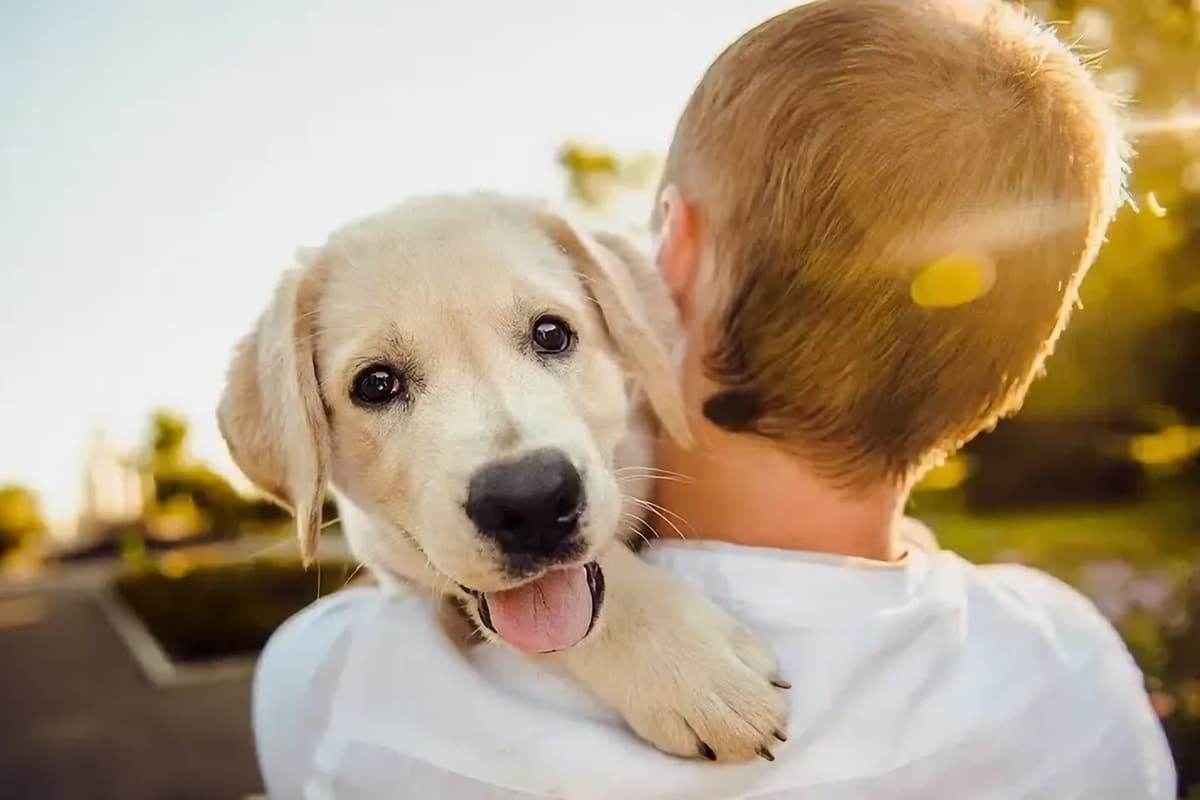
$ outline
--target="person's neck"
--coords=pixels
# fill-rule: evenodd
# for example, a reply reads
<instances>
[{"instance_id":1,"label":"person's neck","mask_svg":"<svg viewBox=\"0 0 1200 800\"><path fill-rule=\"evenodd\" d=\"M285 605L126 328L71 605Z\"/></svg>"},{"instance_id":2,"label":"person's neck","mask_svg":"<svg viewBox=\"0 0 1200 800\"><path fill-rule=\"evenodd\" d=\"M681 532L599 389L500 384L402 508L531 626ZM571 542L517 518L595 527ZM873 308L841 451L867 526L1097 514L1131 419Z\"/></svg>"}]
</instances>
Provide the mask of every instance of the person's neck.
<instances>
[{"instance_id":1,"label":"person's neck","mask_svg":"<svg viewBox=\"0 0 1200 800\"><path fill-rule=\"evenodd\" d=\"M695 448L686 451L665 440L657 445L657 463L663 478L656 481L656 501L665 508L669 524L662 518L655 520L657 533L664 538L680 534L690 539L722 541L738 545L812 551L893 562L903 556L905 548L896 527L906 499L904 490L886 485L852 494L829 485L801 460L756 437L726 433L706 423L701 423Z\"/></svg>"}]
</instances>

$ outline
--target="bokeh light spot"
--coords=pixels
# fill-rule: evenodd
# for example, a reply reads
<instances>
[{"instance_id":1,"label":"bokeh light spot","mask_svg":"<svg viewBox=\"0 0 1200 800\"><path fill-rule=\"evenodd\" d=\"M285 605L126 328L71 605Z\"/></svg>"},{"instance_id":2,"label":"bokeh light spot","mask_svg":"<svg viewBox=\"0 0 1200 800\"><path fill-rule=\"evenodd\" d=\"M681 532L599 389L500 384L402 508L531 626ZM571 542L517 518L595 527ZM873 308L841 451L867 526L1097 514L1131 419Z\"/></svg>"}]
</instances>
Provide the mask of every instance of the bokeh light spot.
<instances>
[{"instance_id":1,"label":"bokeh light spot","mask_svg":"<svg viewBox=\"0 0 1200 800\"><path fill-rule=\"evenodd\" d=\"M1130 456L1140 463L1151 466L1162 466L1182 463L1200 453L1200 428L1183 425L1174 425L1155 433L1135 437L1130 444Z\"/></svg>"},{"instance_id":2,"label":"bokeh light spot","mask_svg":"<svg viewBox=\"0 0 1200 800\"><path fill-rule=\"evenodd\" d=\"M171 552L163 555L158 564L160 573L169 578L178 579L187 575L191 570L193 565L191 559L185 554L177 552Z\"/></svg>"},{"instance_id":3,"label":"bokeh light spot","mask_svg":"<svg viewBox=\"0 0 1200 800\"><path fill-rule=\"evenodd\" d=\"M918 488L923 491L944 491L957 488L963 484L969 475L969 465L965 456L955 455L946 459L943 463L932 468L921 479Z\"/></svg>"},{"instance_id":4,"label":"bokeh light spot","mask_svg":"<svg viewBox=\"0 0 1200 800\"><path fill-rule=\"evenodd\" d=\"M978 299L990 289L994 279L994 269L991 260L977 254L954 253L931 262L920 269L911 282L910 293L913 301L919 306L929 308L946 308L962 305Z\"/></svg>"},{"instance_id":5,"label":"bokeh light spot","mask_svg":"<svg viewBox=\"0 0 1200 800\"><path fill-rule=\"evenodd\" d=\"M1156 218L1162 218L1166 216L1167 210L1160 202L1157 197L1155 192L1151 191L1145 195L1145 205L1148 211Z\"/></svg>"}]
</instances>

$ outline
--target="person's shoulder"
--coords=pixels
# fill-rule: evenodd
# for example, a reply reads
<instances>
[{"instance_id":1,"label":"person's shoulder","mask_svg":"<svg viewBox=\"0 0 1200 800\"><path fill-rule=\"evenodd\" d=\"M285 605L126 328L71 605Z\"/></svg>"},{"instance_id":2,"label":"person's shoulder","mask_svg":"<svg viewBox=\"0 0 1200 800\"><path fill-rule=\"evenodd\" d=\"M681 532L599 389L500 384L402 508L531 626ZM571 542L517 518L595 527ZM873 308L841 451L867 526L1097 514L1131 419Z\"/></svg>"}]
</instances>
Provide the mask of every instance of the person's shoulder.
<instances>
[{"instance_id":1,"label":"person's shoulder","mask_svg":"<svg viewBox=\"0 0 1200 800\"><path fill-rule=\"evenodd\" d=\"M969 589L977 605L986 601L991 611L1011 626L1020 628L1024 633L1055 642L1078 660L1104 655L1130 659L1128 651L1117 631L1092 601L1066 582L1050 574L1018 564L992 564L972 567Z\"/></svg>"},{"instance_id":2,"label":"person's shoulder","mask_svg":"<svg viewBox=\"0 0 1200 800\"><path fill-rule=\"evenodd\" d=\"M377 586L361 586L343 589L320 598L288 618L270 637L257 661L254 677L254 694L256 717L260 711L278 706L301 706L310 716L323 714L345 668L355 632L364 632L367 636L383 614L399 627L416 627L430 612L430 604L417 595L397 594Z\"/></svg>"},{"instance_id":3,"label":"person's shoulder","mask_svg":"<svg viewBox=\"0 0 1200 800\"><path fill-rule=\"evenodd\" d=\"M633 735L616 715L549 664L493 645L466 646L449 635L433 602L422 596L399 597L379 590L353 590L319 601L293 617L275 635L264 654L255 685L255 725L262 771L273 796L298 796L304 786L330 787L336 797L392 797L396 775L406 776L405 797L675 797L680 780L698 797L713 774L702 765L663 755Z\"/></svg>"},{"instance_id":4,"label":"person's shoulder","mask_svg":"<svg viewBox=\"0 0 1200 800\"><path fill-rule=\"evenodd\" d=\"M1094 765L1088 777L1103 797L1153 798L1173 797L1174 771L1162 729L1150 706L1143 674L1116 629L1090 599L1060 579L1040 571L1015 564L964 567L975 676L989 685L988 696L1008 699L1004 720L997 720L996 733L1014 743L1030 737L1039 742L1036 758L1042 765ZM1030 787L1039 785L1036 768L1029 775Z\"/></svg>"},{"instance_id":5,"label":"person's shoulder","mask_svg":"<svg viewBox=\"0 0 1200 800\"><path fill-rule=\"evenodd\" d=\"M397 603L378 587L366 586L344 589L322 597L297 612L278 627L268 640L256 663L254 685L256 706L270 703L276 698L289 705L295 700L289 687L309 687L296 695L312 703L320 702L320 693L312 690L318 686L332 687L343 666L355 626L366 620L384 603L391 603L394 614L416 616L422 611L418 602Z\"/></svg>"},{"instance_id":6,"label":"person's shoulder","mask_svg":"<svg viewBox=\"0 0 1200 800\"><path fill-rule=\"evenodd\" d=\"M260 672L276 661L299 662L316 668L320 664L315 660L305 657L310 654L327 659L337 653L337 643L345 638L355 623L380 604L392 600L380 587L365 586L344 589L319 598L290 617L272 634L261 655L259 665ZM395 603L396 613L419 614L421 609L417 602L405 603Z\"/></svg>"},{"instance_id":7,"label":"person's shoulder","mask_svg":"<svg viewBox=\"0 0 1200 800\"><path fill-rule=\"evenodd\" d=\"M344 589L317 600L288 619L270 637L255 666L252 696L252 721L260 770L273 796L299 796L332 713L334 696L346 661L355 622L380 601L382 592L374 587Z\"/></svg>"}]
</instances>

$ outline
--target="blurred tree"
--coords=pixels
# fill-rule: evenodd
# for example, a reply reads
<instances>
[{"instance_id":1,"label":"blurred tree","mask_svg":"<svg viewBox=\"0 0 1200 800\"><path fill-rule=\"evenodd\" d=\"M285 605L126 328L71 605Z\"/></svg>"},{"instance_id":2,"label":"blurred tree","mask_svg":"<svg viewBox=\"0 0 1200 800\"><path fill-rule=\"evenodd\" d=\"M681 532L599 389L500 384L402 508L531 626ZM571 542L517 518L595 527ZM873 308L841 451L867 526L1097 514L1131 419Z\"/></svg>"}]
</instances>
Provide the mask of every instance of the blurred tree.
<instances>
[{"instance_id":1,"label":"blurred tree","mask_svg":"<svg viewBox=\"0 0 1200 800\"><path fill-rule=\"evenodd\" d=\"M245 524L270 526L291 518L288 511L265 497L245 497L220 474L191 457L188 451L189 424L185 418L167 409L160 409L151 414L143 458L144 468L152 479L153 493L148 500L147 521L151 529L171 530L171 536L200 535L235 536ZM337 519L337 511L332 497L326 497L323 506L323 518L328 523Z\"/></svg>"},{"instance_id":2,"label":"blurred tree","mask_svg":"<svg viewBox=\"0 0 1200 800\"><path fill-rule=\"evenodd\" d=\"M187 452L189 426L185 418L169 410L159 409L151 415L143 460L155 487L147 509L147 520L151 528L160 528L174 536L209 534L227 536L236 535L249 504L227 480L206 466L192 459Z\"/></svg>"},{"instance_id":3,"label":"blurred tree","mask_svg":"<svg viewBox=\"0 0 1200 800\"><path fill-rule=\"evenodd\" d=\"M602 206L605 202L610 188L616 177L618 161L617 156L609 149L576 141L572 141L563 145L559 152L558 162L567 174L569 196L574 200L586 206Z\"/></svg>"},{"instance_id":4,"label":"blurred tree","mask_svg":"<svg viewBox=\"0 0 1200 800\"><path fill-rule=\"evenodd\" d=\"M25 544L45 531L46 525L42 517L36 495L30 489L17 485L0 486L0 555Z\"/></svg>"},{"instance_id":5,"label":"blurred tree","mask_svg":"<svg viewBox=\"0 0 1200 800\"><path fill-rule=\"evenodd\" d=\"M650 201L649 193L660 171L659 157L651 153L620 154L609 148L572 140L561 147L558 156L558 163L566 173L568 198L589 212L604 214L613 222L639 229L644 228Z\"/></svg>"},{"instance_id":6,"label":"blurred tree","mask_svg":"<svg viewBox=\"0 0 1200 800\"><path fill-rule=\"evenodd\" d=\"M1121 211L1109 232L1107 244L1081 289L1081 305L1049 365L1046 377L1034 385L1027 408L1032 415L1056 415L1138 409L1165 402L1186 418L1200 421L1200 239L1200 53L1200 5L1187 0L1028 0L1027 7L1055 25L1061 36L1086 53L1098 53L1099 81L1110 91L1130 99L1126 110L1137 151L1130 183L1131 204Z\"/></svg>"},{"instance_id":7,"label":"blurred tree","mask_svg":"<svg viewBox=\"0 0 1200 800\"><path fill-rule=\"evenodd\" d=\"M187 421L182 417L166 409L159 409L154 412L151 419L148 448L151 463L158 469L181 464L185 457L185 450L189 427Z\"/></svg>"}]
</instances>

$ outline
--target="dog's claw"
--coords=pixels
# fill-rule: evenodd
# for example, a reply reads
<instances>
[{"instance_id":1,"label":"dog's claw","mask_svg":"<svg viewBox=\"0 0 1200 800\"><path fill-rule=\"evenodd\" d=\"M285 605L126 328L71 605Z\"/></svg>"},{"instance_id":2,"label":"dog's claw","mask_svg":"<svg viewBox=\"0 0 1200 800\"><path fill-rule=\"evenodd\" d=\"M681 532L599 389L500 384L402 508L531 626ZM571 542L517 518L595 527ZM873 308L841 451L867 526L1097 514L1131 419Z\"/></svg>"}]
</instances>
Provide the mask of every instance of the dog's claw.
<instances>
[{"instance_id":1,"label":"dog's claw","mask_svg":"<svg viewBox=\"0 0 1200 800\"><path fill-rule=\"evenodd\" d=\"M775 730L773 735L778 741L782 742L786 742L788 739L786 735L782 732L778 730Z\"/></svg>"},{"instance_id":2,"label":"dog's claw","mask_svg":"<svg viewBox=\"0 0 1200 800\"><path fill-rule=\"evenodd\" d=\"M787 690L792 688L792 684L789 682L777 676L770 680L771 684L776 687L782 689Z\"/></svg>"},{"instance_id":3,"label":"dog's claw","mask_svg":"<svg viewBox=\"0 0 1200 800\"><path fill-rule=\"evenodd\" d=\"M774 762L775 758L773 754L765 747L761 747L757 750L757 754L762 758L770 762Z\"/></svg>"},{"instance_id":4,"label":"dog's claw","mask_svg":"<svg viewBox=\"0 0 1200 800\"><path fill-rule=\"evenodd\" d=\"M716 761L717 757L715 753L711 747L702 741L699 747L699 754L709 761Z\"/></svg>"}]
</instances>

